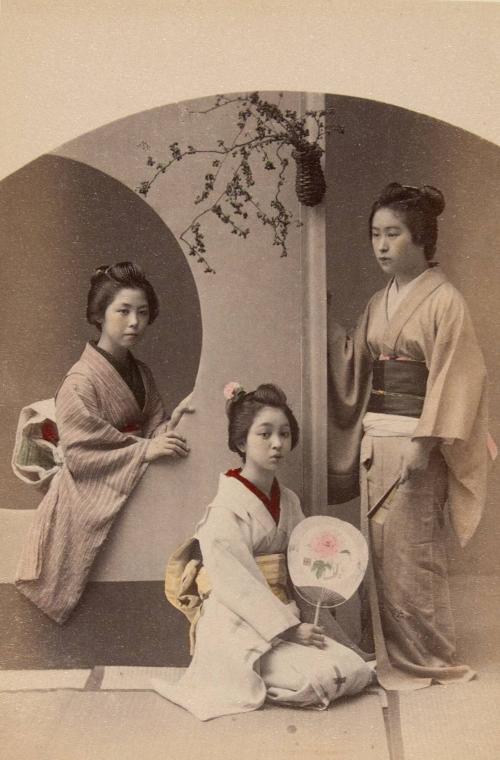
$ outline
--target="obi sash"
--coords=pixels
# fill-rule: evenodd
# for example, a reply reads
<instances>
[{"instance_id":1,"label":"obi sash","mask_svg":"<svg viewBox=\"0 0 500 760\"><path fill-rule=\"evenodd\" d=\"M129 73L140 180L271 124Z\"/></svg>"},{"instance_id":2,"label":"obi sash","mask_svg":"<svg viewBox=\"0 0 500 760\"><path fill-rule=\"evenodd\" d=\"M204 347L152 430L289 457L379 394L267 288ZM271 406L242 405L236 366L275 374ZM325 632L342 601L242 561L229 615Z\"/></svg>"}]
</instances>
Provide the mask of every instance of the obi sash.
<instances>
[{"instance_id":1,"label":"obi sash","mask_svg":"<svg viewBox=\"0 0 500 760\"><path fill-rule=\"evenodd\" d=\"M191 655L194 651L196 626L200 616L203 601L209 597L212 587L210 579L206 570L202 564L201 556L197 539L191 538L178 548L171 556L167 564L165 579L165 594L169 602L186 616L191 624L189 632ZM288 593L288 574L285 554L281 553L257 555L255 560L271 590L279 600L286 604L290 603L291 599Z\"/></svg>"},{"instance_id":2,"label":"obi sash","mask_svg":"<svg viewBox=\"0 0 500 760\"><path fill-rule=\"evenodd\" d=\"M284 553L277 553L275 554L259 555L255 557L256 563L267 582L271 590L280 601L287 605L291 600L288 595L287 588L287 565ZM212 589L210 579L204 566L201 566L196 577L196 585L200 596L202 600L208 597Z\"/></svg>"},{"instance_id":3,"label":"obi sash","mask_svg":"<svg viewBox=\"0 0 500 760\"><path fill-rule=\"evenodd\" d=\"M398 415L419 418L421 415L425 398L428 371L425 363L408 360L392 359L374 360L373 367L372 389L367 411L372 412Z\"/></svg>"}]
</instances>

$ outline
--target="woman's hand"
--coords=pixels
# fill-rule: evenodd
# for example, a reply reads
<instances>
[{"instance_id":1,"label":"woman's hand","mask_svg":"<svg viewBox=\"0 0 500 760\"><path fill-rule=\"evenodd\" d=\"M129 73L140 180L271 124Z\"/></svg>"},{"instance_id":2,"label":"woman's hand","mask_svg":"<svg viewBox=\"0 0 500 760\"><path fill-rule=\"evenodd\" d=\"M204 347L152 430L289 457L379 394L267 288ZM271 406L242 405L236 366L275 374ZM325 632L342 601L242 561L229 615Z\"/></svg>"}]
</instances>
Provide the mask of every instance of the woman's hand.
<instances>
[{"instance_id":1,"label":"woman's hand","mask_svg":"<svg viewBox=\"0 0 500 760\"><path fill-rule=\"evenodd\" d=\"M186 457L190 451L185 438L176 433L169 432L168 429L164 432L159 434L149 441L143 461L150 462L162 457L174 457L172 458Z\"/></svg>"},{"instance_id":2,"label":"woman's hand","mask_svg":"<svg viewBox=\"0 0 500 760\"><path fill-rule=\"evenodd\" d=\"M280 634L280 638L299 644L306 646L314 646L321 649L325 647L325 639L324 630L322 627L307 623L301 623L289 629L282 634Z\"/></svg>"},{"instance_id":3,"label":"woman's hand","mask_svg":"<svg viewBox=\"0 0 500 760\"><path fill-rule=\"evenodd\" d=\"M176 406L168 423L166 428L167 432L172 432L177 426L185 413L190 414L195 413L195 409L191 405L193 394L192 392Z\"/></svg>"},{"instance_id":4,"label":"woman's hand","mask_svg":"<svg viewBox=\"0 0 500 760\"><path fill-rule=\"evenodd\" d=\"M415 439L410 439L406 441L403 451L400 480L400 484L404 483L414 474L420 473L427 470L430 453L437 443L437 439L431 438L419 438Z\"/></svg>"}]
</instances>

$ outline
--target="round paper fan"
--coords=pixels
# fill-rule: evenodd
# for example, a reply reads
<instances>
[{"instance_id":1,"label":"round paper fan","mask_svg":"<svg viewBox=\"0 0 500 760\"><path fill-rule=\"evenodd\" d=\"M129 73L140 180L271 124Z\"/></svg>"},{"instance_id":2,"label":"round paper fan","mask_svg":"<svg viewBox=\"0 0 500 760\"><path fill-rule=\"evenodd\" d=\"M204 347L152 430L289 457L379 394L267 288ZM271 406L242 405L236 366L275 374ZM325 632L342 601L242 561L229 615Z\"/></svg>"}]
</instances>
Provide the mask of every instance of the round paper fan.
<instances>
[{"instance_id":1,"label":"round paper fan","mask_svg":"<svg viewBox=\"0 0 500 760\"><path fill-rule=\"evenodd\" d=\"M290 537L288 548L288 567L291 580L300 596L308 603L316 606L315 623L316 625L321 607L335 607L347 601L354 593L363 579L368 563L368 545L360 531L350 524L337 518L326 516L313 516L305 519L295 527Z\"/></svg>"}]
</instances>

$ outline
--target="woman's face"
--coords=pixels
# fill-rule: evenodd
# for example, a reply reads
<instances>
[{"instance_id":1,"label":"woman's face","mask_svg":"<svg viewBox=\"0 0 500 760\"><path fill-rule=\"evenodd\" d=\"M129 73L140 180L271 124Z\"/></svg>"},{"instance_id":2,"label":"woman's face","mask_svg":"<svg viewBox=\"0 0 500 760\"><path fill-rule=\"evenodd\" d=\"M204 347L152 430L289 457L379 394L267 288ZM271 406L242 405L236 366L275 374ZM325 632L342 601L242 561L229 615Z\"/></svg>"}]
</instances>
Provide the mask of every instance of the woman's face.
<instances>
[{"instance_id":1,"label":"woman's face","mask_svg":"<svg viewBox=\"0 0 500 760\"><path fill-rule=\"evenodd\" d=\"M257 413L249 430L246 441L241 448L245 455L245 465L253 467L260 470L273 471L277 470L285 456L291 449L291 432L288 420L284 412L280 409L273 407L265 407Z\"/></svg>"},{"instance_id":2,"label":"woman's face","mask_svg":"<svg viewBox=\"0 0 500 760\"><path fill-rule=\"evenodd\" d=\"M403 279L411 280L427 268L427 263L424 253L423 246L418 246L413 242L411 232L404 222L402 217L389 208L381 208L375 212L372 222L371 240L374 253L381 268L388 275Z\"/></svg>"},{"instance_id":3,"label":"woman's face","mask_svg":"<svg viewBox=\"0 0 500 760\"><path fill-rule=\"evenodd\" d=\"M149 307L145 292L139 289L124 288L117 292L112 302L107 306L101 326L102 330L99 345L113 355L122 355L139 341L148 325L149 319Z\"/></svg>"}]
</instances>

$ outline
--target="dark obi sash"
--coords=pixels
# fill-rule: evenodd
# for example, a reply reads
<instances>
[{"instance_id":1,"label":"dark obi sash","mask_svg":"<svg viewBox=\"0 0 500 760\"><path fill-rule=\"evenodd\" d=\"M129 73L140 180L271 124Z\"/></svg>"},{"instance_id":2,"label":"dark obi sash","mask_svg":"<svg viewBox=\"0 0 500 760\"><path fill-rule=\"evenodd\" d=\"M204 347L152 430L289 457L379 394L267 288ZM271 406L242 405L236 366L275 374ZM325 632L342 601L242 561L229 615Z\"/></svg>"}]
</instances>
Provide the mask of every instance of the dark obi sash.
<instances>
[{"instance_id":1,"label":"dark obi sash","mask_svg":"<svg viewBox=\"0 0 500 760\"><path fill-rule=\"evenodd\" d=\"M367 411L371 412L400 415L418 418L422 412L425 397L428 372L425 363L407 360L387 359L389 360L375 360L373 364L373 371L372 388Z\"/></svg>"}]
</instances>

